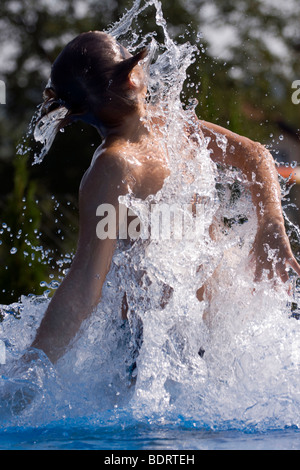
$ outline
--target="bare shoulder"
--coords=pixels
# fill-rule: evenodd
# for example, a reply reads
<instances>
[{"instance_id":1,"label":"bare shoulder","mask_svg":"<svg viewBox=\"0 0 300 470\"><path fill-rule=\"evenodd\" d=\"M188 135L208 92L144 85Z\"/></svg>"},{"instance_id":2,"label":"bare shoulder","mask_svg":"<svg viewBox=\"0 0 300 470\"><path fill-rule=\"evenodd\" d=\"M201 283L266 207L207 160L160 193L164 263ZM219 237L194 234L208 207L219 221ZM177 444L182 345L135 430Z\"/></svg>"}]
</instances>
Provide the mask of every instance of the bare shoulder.
<instances>
[{"instance_id":1,"label":"bare shoulder","mask_svg":"<svg viewBox=\"0 0 300 470\"><path fill-rule=\"evenodd\" d=\"M126 161L116 153L104 149L101 151L96 153L90 166L84 175L81 182L79 192L79 196L81 203L91 203L92 201L96 203L103 202L109 202L113 203L117 201L119 195L125 193L126 180L126 176L128 172Z\"/></svg>"},{"instance_id":2,"label":"bare shoulder","mask_svg":"<svg viewBox=\"0 0 300 470\"><path fill-rule=\"evenodd\" d=\"M117 154L119 153L110 151L110 150L103 149L100 151L96 151L91 164L84 176L80 185L83 186L88 182L90 183L93 179L97 179L99 182L99 177L104 182L107 177L111 180L115 180L118 178L123 178L127 171L128 171L126 161Z\"/></svg>"},{"instance_id":3,"label":"bare shoulder","mask_svg":"<svg viewBox=\"0 0 300 470\"><path fill-rule=\"evenodd\" d=\"M213 137L215 141L215 137L219 135L223 135L224 136L232 142L236 142L238 144L248 144L252 141L250 139L244 136L237 134L230 130L219 125L209 122L201 120L199 120L199 124L202 131L205 136Z\"/></svg>"},{"instance_id":4,"label":"bare shoulder","mask_svg":"<svg viewBox=\"0 0 300 470\"><path fill-rule=\"evenodd\" d=\"M266 149L264 145L259 142L252 140L246 136L241 135L219 125L201 120L199 120L199 125L204 135L210 138L214 144L220 135L225 137L228 144L232 145L236 148L241 147L249 149L255 148L261 151Z\"/></svg>"},{"instance_id":5,"label":"bare shoulder","mask_svg":"<svg viewBox=\"0 0 300 470\"><path fill-rule=\"evenodd\" d=\"M199 120L199 124L204 136L209 138L208 148L211 150L211 157L214 161L243 168L247 164L247 160L255 158L257 160L265 158L270 159L271 155L264 145L249 138L238 134L230 130L209 122ZM220 139L220 135L224 137L224 140ZM224 146L226 150L224 153Z\"/></svg>"}]
</instances>

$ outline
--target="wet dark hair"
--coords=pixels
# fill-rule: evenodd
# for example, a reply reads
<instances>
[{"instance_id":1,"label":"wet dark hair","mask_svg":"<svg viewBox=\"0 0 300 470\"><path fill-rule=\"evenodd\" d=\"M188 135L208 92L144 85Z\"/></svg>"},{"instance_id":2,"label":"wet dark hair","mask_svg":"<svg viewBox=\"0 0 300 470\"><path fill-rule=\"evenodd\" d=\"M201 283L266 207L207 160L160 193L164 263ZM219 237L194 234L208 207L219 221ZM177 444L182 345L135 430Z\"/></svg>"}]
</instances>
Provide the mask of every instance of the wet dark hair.
<instances>
[{"instance_id":1,"label":"wet dark hair","mask_svg":"<svg viewBox=\"0 0 300 470\"><path fill-rule=\"evenodd\" d=\"M110 103L112 96L119 96L119 105L126 113L136 108L136 97L128 85L131 71L138 62L146 56L148 50L144 49L132 57L127 50L117 43L115 39L107 34L102 32L93 31L81 34L74 39L64 48L55 61L52 67L50 80L44 92L44 103L42 107L42 115L47 113L61 106L65 106L69 111L64 121L82 117L92 111L94 105L101 108Z\"/></svg>"}]
</instances>

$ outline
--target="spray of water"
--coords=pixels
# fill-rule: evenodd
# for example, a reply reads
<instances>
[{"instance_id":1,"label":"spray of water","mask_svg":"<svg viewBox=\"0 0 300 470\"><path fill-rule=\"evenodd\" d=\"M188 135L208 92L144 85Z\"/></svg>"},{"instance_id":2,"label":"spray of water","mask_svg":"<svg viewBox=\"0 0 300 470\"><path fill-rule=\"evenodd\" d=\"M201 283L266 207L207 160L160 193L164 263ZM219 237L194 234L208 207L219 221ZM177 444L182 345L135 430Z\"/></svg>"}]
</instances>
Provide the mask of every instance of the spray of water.
<instances>
[{"instance_id":1,"label":"spray of water","mask_svg":"<svg viewBox=\"0 0 300 470\"><path fill-rule=\"evenodd\" d=\"M30 370L20 371L14 360L22 355L32 340L48 302L47 298L24 297L17 306L22 311L18 318L4 311L0 331L7 344L7 367L0 384L9 388L10 393L3 393L0 408L3 423L14 421L36 423L49 419L98 413L108 409L127 409L140 419L178 420L180 415L213 428L234 424L248 428L280 427L300 424L300 398L298 388L300 357L300 325L291 315L290 304L293 300L281 284L275 288L266 280L255 286L248 265L248 255L256 230L256 219L247 190L240 174L217 169L211 160L206 141L199 133L194 118L195 103L184 109L180 97L188 68L196 57L197 47L188 43L178 45L170 38L159 0L137 0L131 9L108 31L133 52L147 45L150 51L144 66L148 73L149 104L147 119L154 122L157 115L164 115L166 122L159 143L167 155L171 172L160 192L143 201L129 194L120 200L135 212L142 221L150 202L187 204L196 196L203 205L203 238L191 240L139 240L130 248L118 247L105 283L101 301L92 317L85 322L75 342L54 369L44 355L35 353ZM46 146L37 161L41 161L51 144L55 125L61 116L52 114L50 123L42 122L35 132L35 138ZM163 43L158 43L154 32L143 36L135 26L142 12L155 16L157 27L163 31ZM210 285L211 297L209 302L198 302L195 292L205 281ZM128 322L119 318L124 289L128 294ZM227 140L218 135L218 144L225 152ZM215 239L209 237L209 228L214 223ZM237 188L238 198L232 198L232 187ZM162 302L168 289L168 302Z\"/></svg>"},{"instance_id":2,"label":"spray of water","mask_svg":"<svg viewBox=\"0 0 300 470\"><path fill-rule=\"evenodd\" d=\"M49 151L55 138L57 127L59 123L66 115L68 111L65 107L59 107L58 110L51 112L44 117L39 119L34 129L34 137L35 141L42 144L42 148L39 154L34 156L34 164L41 163Z\"/></svg>"}]
</instances>

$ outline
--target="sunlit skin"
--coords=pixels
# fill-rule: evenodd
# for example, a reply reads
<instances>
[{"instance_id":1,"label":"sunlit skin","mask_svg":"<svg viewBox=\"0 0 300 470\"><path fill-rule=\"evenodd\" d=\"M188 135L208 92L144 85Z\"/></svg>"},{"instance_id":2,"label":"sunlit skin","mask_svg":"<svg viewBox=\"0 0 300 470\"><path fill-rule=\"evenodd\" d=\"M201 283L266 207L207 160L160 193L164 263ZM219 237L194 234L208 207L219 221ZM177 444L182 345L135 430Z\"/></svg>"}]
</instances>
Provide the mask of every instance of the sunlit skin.
<instances>
[{"instance_id":1,"label":"sunlit skin","mask_svg":"<svg viewBox=\"0 0 300 470\"><path fill-rule=\"evenodd\" d=\"M96 209L100 204L107 203L114 205L118 213L118 196L127 194L129 188L137 198L143 199L161 189L165 179L169 173L168 165L156 139L157 129L145 122L146 110L146 91L143 67L138 63L126 78L125 85L137 98L137 108L129 114L119 110L118 103L119 97L115 95L106 107L100 107L96 96L92 96L89 113L80 117L84 121L91 123L98 129L103 139L101 146L96 150L90 166L81 181L79 192L79 236L77 250L69 272L55 293L49 305L32 346L44 351L53 364L65 353L66 349L79 330L83 321L89 317L99 302L104 281L109 270L116 245L116 240L109 239L101 240L96 236L96 226L99 220L96 215ZM254 281L260 281L265 269L270 279L279 276L284 283L289 279L287 269L291 268L300 276L300 268L293 255L287 235L285 231L278 177L273 158L264 146L216 125L199 120L199 131L206 137L210 137L211 158L215 162L240 168L249 182L253 203L257 210L258 228L250 255L249 269L253 269ZM226 154L217 146L215 132L225 136L228 142ZM267 246L276 251L276 262L268 259ZM195 293L200 301L205 295L205 285ZM161 126L164 119L161 115Z\"/></svg>"}]
</instances>

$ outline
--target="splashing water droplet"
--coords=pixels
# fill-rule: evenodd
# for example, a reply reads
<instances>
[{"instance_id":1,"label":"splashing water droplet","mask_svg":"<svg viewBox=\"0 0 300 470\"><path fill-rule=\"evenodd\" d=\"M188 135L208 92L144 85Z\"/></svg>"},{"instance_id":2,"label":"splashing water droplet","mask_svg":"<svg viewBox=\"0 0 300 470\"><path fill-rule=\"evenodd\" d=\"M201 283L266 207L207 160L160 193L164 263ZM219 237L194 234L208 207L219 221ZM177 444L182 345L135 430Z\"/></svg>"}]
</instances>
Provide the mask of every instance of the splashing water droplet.
<instances>
[{"instance_id":1,"label":"splashing water droplet","mask_svg":"<svg viewBox=\"0 0 300 470\"><path fill-rule=\"evenodd\" d=\"M41 150L39 155L34 155L34 164L41 163L48 152L49 151L57 133L58 126L60 122L66 115L68 111L65 107L61 107L56 110L44 116L37 121L34 131L34 137L35 141L41 143L43 146Z\"/></svg>"}]
</instances>

